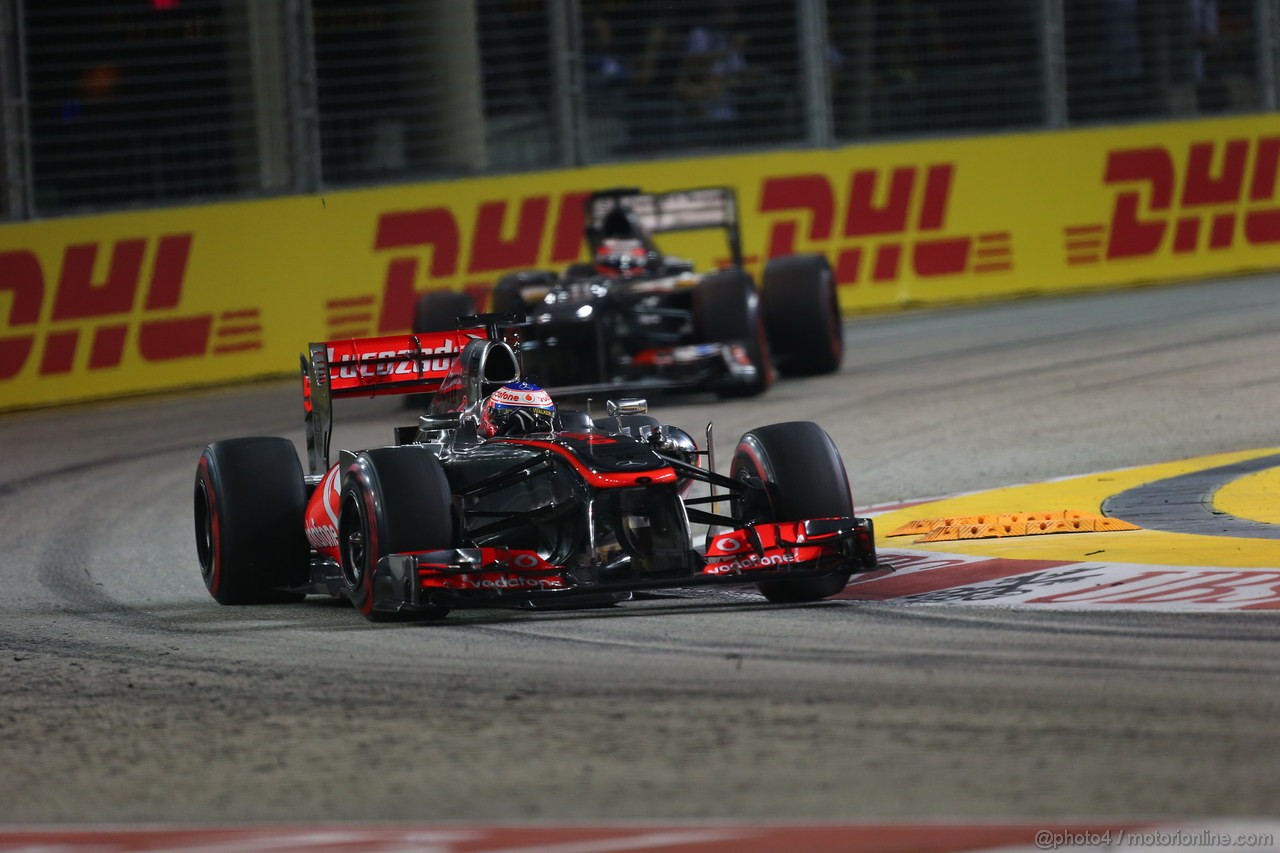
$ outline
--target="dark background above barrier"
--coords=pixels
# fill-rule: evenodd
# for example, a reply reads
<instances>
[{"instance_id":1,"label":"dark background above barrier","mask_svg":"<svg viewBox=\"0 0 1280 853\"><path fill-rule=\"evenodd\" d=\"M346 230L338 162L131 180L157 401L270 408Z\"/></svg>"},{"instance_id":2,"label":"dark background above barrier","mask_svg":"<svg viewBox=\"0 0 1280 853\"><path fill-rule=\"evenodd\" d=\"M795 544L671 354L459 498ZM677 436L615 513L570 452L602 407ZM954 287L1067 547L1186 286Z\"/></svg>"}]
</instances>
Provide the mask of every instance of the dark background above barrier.
<instances>
[{"instance_id":1,"label":"dark background above barrier","mask_svg":"<svg viewBox=\"0 0 1280 853\"><path fill-rule=\"evenodd\" d=\"M859 141L1068 127L1276 109L1277 0L754 0L267 0L0 0L0 165L4 179L0 218L16 219L574 166L593 163L787 147L825 147Z\"/></svg>"}]
</instances>

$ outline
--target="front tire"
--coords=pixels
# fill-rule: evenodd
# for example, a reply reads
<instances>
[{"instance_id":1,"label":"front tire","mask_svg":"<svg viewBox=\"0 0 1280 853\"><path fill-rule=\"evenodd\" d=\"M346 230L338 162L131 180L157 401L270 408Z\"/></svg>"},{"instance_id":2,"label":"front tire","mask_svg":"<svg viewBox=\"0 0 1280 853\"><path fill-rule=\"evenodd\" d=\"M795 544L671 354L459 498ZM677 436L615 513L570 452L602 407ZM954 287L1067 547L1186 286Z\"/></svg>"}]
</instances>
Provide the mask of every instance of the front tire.
<instances>
[{"instance_id":1,"label":"front tire","mask_svg":"<svg viewBox=\"0 0 1280 853\"><path fill-rule=\"evenodd\" d=\"M451 492L440 461L422 446L377 448L360 453L344 474L338 533L341 571L354 607L370 621L383 621L395 617L398 611L378 606L381 600L395 599L401 591L375 590L375 570L380 559L389 554L450 548L455 542ZM450 610L445 606L432 606L411 611L415 615L430 618L443 618Z\"/></svg>"},{"instance_id":2,"label":"front tire","mask_svg":"<svg viewBox=\"0 0 1280 853\"><path fill-rule=\"evenodd\" d=\"M800 254L775 258L767 263L763 279L762 312L769 342L777 361L779 371L786 376L823 375L839 370L844 352L843 327L834 276L825 256L818 254Z\"/></svg>"},{"instance_id":3,"label":"front tire","mask_svg":"<svg viewBox=\"0 0 1280 853\"><path fill-rule=\"evenodd\" d=\"M739 523L792 521L853 515L854 509L846 471L838 450L829 435L814 422L781 423L757 428L743 435L731 460L730 477L736 480L757 478L764 483L766 502L749 505L740 497L733 500L732 513ZM757 585L764 597L775 604L817 601L844 590L851 575L851 570L840 570L829 575L764 582Z\"/></svg>"},{"instance_id":4,"label":"front tire","mask_svg":"<svg viewBox=\"0 0 1280 853\"><path fill-rule=\"evenodd\" d=\"M211 596L222 605L238 605L297 602L305 596L283 588L306 583L311 550L304 533L306 493L302 469L293 445L288 439L277 437L250 437L218 442L205 447L197 467L194 494L195 537L202 578Z\"/></svg>"},{"instance_id":5,"label":"front tire","mask_svg":"<svg viewBox=\"0 0 1280 853\"><path fill-rule=\"evenodd\" d=\"M709 274L698 284L693 297L694 332L700 342L736 342L744 345L750 362L756 369L756 378L749 382L723 382L715 390L720 397L748 397L758 395L771 386L775 377L770 350L760 310L760 302L753 280L741 270L731 269Z\"/></svg>"}]
</instances>

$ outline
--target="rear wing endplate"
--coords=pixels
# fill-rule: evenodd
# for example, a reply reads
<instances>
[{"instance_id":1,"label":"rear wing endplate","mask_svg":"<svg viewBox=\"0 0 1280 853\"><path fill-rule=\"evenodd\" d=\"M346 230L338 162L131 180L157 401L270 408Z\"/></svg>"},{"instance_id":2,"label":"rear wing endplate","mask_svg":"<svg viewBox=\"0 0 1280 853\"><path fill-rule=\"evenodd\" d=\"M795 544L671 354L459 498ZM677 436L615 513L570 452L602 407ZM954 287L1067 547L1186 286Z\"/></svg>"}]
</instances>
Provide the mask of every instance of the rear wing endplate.
<instances>
[{"instance_id":1,"label":"rear wing endplate","mask_svg":"<svg viewBox=\"0 0 1280 853\"><path fill-rule=\"evenodd\" d=\"M371 397L412 393L430 395L438 391L462 349L470 339L486 337L486 329L482 326L449 331L350 339L340 341L311 343L301 360L308 460L311 474L327 471L332 423L332 400L346 397Z\"/></svg>"},{"instance_id":2,"label":"rear wing endplate","mask_svg":"<svg viewBox=\"0 0 1280 853\"><path fill-rule=\"evenodd\" d=\"M610 237L633 237L643 240L650 249L655 248L648 238L655 234L720 228L725 230L734 265L742 266L741 242L736 193L731 187L704 187L656 194L643 192L636 188L616 188L593 193L586 201L586 235L593 256L603 239Z\"/></svg>"}]
</instances>

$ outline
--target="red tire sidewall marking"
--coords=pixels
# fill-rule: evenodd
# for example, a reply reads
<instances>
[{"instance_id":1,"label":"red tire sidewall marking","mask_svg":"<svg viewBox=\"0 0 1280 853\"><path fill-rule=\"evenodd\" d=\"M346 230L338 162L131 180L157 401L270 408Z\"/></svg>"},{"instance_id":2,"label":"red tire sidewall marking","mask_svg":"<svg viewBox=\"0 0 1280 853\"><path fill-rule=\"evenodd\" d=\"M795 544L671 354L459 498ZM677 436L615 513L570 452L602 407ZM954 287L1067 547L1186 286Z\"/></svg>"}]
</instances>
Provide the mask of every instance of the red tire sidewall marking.
<instances>
[{"instance_id":1,"label":"red tire sidewall marking","mask_svg":"<svg viewBox=\"0 0 1280 853\"><path fill-rule=\"evenodd\" d=\"M374 599L373 592L373 576L379 552L379 525L371 480L362 473L360 480L363 486L360 492L360 498L364 505L367 533L365 547L365 565L356 594L356 605L361 614L367 616L372 612Z\"/></svg>"},{"instance_id":2,"label":"red tire sidewall marking","mask_svg":"<svg viewBox=\"0 0 1280 853\"><path fill-rule=\"evenodd\" d=\"M830 294L831 312L830 334L833 352L837 353L838 357L842 360L843 352L843 342L841 332L842 321L839 304L838 293L832 282L832 274L829 269L825 272L824 280Z\"/></svg>"},{"instance_id":3,"label":"red tire sidewall marking","mask_svg":"<svg viewBox=\"0 0 1280 853\"><path fill-rule=\"evenodd\" d=\"M761 481L771 509L773 505L773 498L768 489L769 481L768 476L768 472L760 456L756 451L755 442L750 441L740 443L739 448L743 451L750 461L755 470L755 474Z\"/></svg>"},{"instance_id":4,"label":"red tire sidewall marking","mask_svg":"<svg viewBox=\"0 0 1280 853\"><path fill-rule=\"evenodd\" d=\"M207 581L207 586L211 594L216 595L220 585L222 554L222 545L220 533L220 511L207 456L202 456L199 463L207 499L207 509L210 518L211 538L211 556L212 568Z\"/></svg>"}]
</instances>

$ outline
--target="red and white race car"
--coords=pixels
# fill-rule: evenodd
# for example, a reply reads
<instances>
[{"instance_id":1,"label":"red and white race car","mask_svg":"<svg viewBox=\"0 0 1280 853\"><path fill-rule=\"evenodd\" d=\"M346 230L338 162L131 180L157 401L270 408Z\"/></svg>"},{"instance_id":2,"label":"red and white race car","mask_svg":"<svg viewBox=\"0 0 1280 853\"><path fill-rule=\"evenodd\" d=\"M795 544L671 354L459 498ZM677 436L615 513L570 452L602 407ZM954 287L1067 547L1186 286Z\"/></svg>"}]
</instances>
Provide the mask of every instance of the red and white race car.
<instances>
[{"instance_id":1,"label":"red and white race car","mask_svg":"<svg viewBox=\"0 0 1280 853\"><path fill-rule=\"evenodd\" d=\"M236 438L206 446L197 466L194 493L195 535L202 577L211 595L223 605L299 601L309 594L347 597L364 616L375 620L402 614L438 618L458 607L526 606L627 599L636 590L751 582L772 602L819 600L843 590L851 574L877 567L872 521L856 517L845 467L831 438L812 421L759 426L740 437L727 476L715 473L710 424L704 449L687 432L651 417L643 400L610 401L607 418L559 409L520 377L518 354L490 316L485 326L453 331L312 344L302 362L309 475L304 473L292 441L281 437ZM333 398L409 394L431 394L430 408L415 424L397 427L388 446L329 454ZM706 536L695 543L693 524L709 525ZM692 497L694 483L708 484L710 494ZM497 422L504 406L522 415Z\"/></svg>"}]
</instances>

